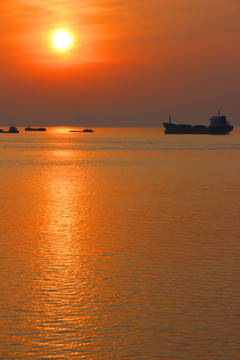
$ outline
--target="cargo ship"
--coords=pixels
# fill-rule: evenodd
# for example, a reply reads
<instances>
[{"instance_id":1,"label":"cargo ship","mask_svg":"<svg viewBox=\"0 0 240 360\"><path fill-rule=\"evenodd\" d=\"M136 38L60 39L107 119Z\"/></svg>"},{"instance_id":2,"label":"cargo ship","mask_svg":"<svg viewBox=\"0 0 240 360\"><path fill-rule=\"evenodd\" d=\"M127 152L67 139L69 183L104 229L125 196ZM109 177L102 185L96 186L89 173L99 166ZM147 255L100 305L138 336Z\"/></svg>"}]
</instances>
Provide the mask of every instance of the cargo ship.
<instances>
[{"instance_id":1,"label":"cargo ship","mask_svg":"<svg viewBox=\"0 0 240 360\"><path fill-rule=\"evenodd\" d=\"M35 128L27 127L26 126L25 131L46 131L46 128Z\"/></svg>"},{"instance_id":2,"label":"cargo ship","mask_svg":"<svg viewBox=\"0 0 240 360\"><path fill-rule=\"evenodd\" d=\"M226 116L221 116L221 115L219 111L217 116L213 116L209 119L210 123L210 126L200 125L179 124L175 124L171 122L171 116L169 116L169 122L162 123L165 128L165 134L202 134L221 135L228 134L232 131L234 127L227 121Z\"/></svg>"},{"instance_id":3,"label":"cargo ship","mask_svg":"<svg viewBox=\"0 0 240 360\"><path fill-rule=\"evenodd\" d=\"M85 132L89 133L90 132L91 133L95 131L91 129L84 129L82 130L71 130L68 132L82 132L87 133Z\"/></svg>"},{"instance_id":4,"label":"cargo ship","mask_svg":"<svg viewBox=\"0 0 240 360\"><path fill-rule=\"evenodd\" d=\"M0 133L19 133L19 131L16 127L12 126L10 126L8 131L6 131L2 129L0 129Z\"/></svg>"}]
</instances>

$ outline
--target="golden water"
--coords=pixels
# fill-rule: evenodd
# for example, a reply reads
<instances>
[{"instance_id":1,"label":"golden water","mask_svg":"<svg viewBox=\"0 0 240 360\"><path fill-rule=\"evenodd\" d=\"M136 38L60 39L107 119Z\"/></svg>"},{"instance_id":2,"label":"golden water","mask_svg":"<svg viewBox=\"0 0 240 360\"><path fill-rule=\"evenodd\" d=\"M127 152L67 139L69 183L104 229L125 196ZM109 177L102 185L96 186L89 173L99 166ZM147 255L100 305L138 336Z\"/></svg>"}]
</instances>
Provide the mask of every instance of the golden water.
<instances>
[{"instance_id":1,"label":"golden water","mask_svg":"<svg viewBox=\"0 0 240 360\"><path fill-rule=\"evenodd\" d=\"M186 360L239 359L240 349L239 263L240 233L240 135L237 128L230 136L164 135L162 129L96 129L95 134L69 133L67 128L53 128L44 133L25 133L22 128L20 134L0 134L0 288L0 359L65 359L87 359L94 360L117 359L179 359Z\"/></svg>"}]
</instances>

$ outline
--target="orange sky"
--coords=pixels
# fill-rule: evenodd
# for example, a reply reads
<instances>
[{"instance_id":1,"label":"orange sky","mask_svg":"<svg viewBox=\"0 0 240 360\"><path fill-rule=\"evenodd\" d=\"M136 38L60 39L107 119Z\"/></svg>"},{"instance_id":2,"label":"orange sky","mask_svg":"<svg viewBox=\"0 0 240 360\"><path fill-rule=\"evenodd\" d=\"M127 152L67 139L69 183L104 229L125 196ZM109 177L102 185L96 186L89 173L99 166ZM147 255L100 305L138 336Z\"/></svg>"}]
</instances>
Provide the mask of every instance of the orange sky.
<instances>
[{"instance_id":1,"label":"orange sky","mask_svg":"<svg viewBox=\"0 0 240 360\"><path fill-rule=\"evenodd\" d=\"M220 107L234 125L240 125L238 95L239 88L240 38L240 1L234 0L90 0L61 1L49 0L36 1L24 0L0 0L0 76L1 81L0 112L0 125L8 125L11 121L16 125L77 125L82 126L125 125L161 125L162 121L167 119L170 112L176 121L183 122L207 123L209 119ZM73 35L73 45L69 51L61 52L55 50L52 44L51 36L57 28L65 28Z\"/></svg>"}]
</instances>

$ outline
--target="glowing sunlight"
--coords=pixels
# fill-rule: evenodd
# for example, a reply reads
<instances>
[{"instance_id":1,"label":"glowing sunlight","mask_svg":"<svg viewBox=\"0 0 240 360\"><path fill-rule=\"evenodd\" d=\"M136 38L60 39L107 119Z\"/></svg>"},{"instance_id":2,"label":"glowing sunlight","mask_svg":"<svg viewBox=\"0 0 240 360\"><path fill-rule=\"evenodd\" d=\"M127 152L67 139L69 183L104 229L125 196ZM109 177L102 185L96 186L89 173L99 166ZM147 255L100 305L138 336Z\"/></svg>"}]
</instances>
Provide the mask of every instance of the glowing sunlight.
<instances>
[{"instance_id":1,"label":"glowing sunlight","mask_svg":"<svg viewBox=\"0 0 240 360\"><path fill-rule=\"evenodd\" d=\"M62 50L60 51L69 49L72 43L72 38L68 31L62 30L57 30L54 34L52 38L53 38L53 43L56 49L60 50Z\"/></svg>"}]
</instances>

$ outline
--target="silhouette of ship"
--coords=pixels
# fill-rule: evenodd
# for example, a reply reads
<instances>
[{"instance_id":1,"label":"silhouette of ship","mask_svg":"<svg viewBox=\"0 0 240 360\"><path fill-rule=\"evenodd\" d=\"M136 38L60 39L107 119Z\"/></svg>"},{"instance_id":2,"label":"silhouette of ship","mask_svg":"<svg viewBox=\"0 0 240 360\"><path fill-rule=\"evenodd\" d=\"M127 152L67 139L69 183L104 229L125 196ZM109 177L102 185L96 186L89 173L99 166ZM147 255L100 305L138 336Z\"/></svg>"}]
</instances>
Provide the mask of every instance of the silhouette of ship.
<instances>
[{"instance_id":1,"label":"silhouette of ship","mask_svg":"<svg viewBox=\"0 0 240 360\"><path fill-rule=\"evenodd\" d=\"M82 130L71 130L68 132L91 132L91 133L95 131L91 129L84 129Z\"/></svg>"},{"instance_id":2,"label":"silhouette of ship","mask_svg":"<svg viewBox=\"0 0 240 360\"><path fill-rule=\"evenodd\" d=\"M171 122L171 115L169 118L169 122L167 123L163 123L163 124L165 128L165 133L168 134L203 134L222 135L227 134L232 131L234 127L227 121L226 116L221 116L219 111L217 116L213 116L209 119L210 121L210 126L200 125L179 124L175 124Z\"/></svg>"},{"instance_id":3,"label":"silhouette of ship","mask_svg":"<svg viewBox=\"0 0 240 360\"><path fill-rule=\"evenodd\" d=\"M19 131L16 127L12 126L10 126L8 131L6 131L2 129L0 129L0 133L19 133Z\"/></svg>"},{"instance_id":4,"label":"silhouette of ship","mask_svg":"<svg viewBox=\"0 0 240 360\"><path fill-rule=\"evenodd\" d=\"M27 127L26 126L25 131L46 131L46 128L35 128Z\"/></svg>"}]
</instances>

